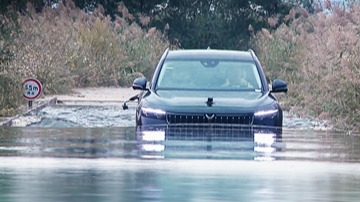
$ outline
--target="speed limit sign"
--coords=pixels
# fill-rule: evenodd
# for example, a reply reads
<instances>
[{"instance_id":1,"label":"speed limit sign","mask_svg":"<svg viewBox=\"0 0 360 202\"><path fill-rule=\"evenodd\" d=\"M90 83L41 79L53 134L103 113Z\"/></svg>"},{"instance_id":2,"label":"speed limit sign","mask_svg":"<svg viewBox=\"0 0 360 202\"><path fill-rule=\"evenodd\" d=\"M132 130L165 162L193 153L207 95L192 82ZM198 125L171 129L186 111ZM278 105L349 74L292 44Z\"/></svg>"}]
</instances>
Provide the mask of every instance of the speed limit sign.
<instances>
[{"instance_id":1,"label":"speed limit sign","mask_svg":"<svg viewBox=\"0 0 360 202\"><path fill-rule=\"evenodd\" d=\"M24 92L24 96L27 100L31 101L37 99L41 94L42 90L42 86L39 80L32 78L28 78L23 81L22 85Z\"/></svg>"}]
</instances>

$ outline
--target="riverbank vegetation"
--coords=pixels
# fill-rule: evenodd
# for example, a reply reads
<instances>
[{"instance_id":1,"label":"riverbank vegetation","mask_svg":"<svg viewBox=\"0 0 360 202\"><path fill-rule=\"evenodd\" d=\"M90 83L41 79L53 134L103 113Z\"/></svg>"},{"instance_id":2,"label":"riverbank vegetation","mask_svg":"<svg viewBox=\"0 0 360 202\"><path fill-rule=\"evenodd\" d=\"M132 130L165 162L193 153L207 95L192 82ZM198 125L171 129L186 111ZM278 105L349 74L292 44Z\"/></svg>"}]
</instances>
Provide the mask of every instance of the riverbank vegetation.
<instances>
[{"instance_id":1,"label":"riverbank vegetation","mask_svg":"<svg viewBox=\"0 0 360 202\"><path fill-rule=\"evenodd\" d=\"M229 1L228 5L221 1L165 1L159 0L149 1L139 4L132 1L103 1L104 5L87 4L82 1L49 1L33 0L27 4L21 1L0 11L0 116L6 116L16 113L16 109L25 102L22 97L21 83L24 78L36 76L43 84L45 94L68 93L73 87L102 86L129 86L133 79L141 74L150 77L158 59L167 47L178 48L205 48L209 47L223 49L254 49L263 65L269 81L279 77L289 83L289 93L280 97L286 108L300 115L332 120L340 128L348 130L360 130L360 58L360 43L358 39L360 31L360 7L358 3L349 4L342 8L327 1L322 5L317 5L308 0L290 1Z\"/></svg>"},{"instance_id":2,"label":"riverbank vegetation","mask_svg":"<svg viewBox=\"0 0 360 202\"><path fill-rule=\"evenodd\" d=\"M318 12L310 15L304 8L295 8L291 10L284 23L280 25L277 29L271 32L265 29L255 35L252 41L269 79L281 78L287 81L289 86L289 93L282 100L296 112L304 116L317 117L321 119L331 119L336 127L348 130L359 130L360 124L360 37L360 4L357 3L353 4L346 9L341 8L328 2L325 6L326 12ZM278 23L276 18L268 20L274 24Z\"/></svg>"},{"instance_id":3,"label":"riverbank vegetation","mask_svg":"<svg viewBox=\"0 0 360 202\"><path fill-rule=\"evenodd\" d=\"M134 78L142 74L150 76L158 59L169 44L166 37L154 27L147 30L141 28L142 25L133 22L124 5L120 4L118 8L124 17L116 15L114 21L108 16L104 16L104 11L101 5L90 14L86 13L75 6L72 1L67 1L67 6L60 2L55 9L45 6L41 12L36 12L32 4L28 4L25 14L13 12L8 12L0 17L2 36L1 44L0 101L1 108L0 115L7 115L13 113L17 106L23 103L21 85L22 80L29 77L35 77L41 81L44 89L43 94L67 93L74 87L103 86L123 86L130 85Z\"/></svg>"}]
</instances>

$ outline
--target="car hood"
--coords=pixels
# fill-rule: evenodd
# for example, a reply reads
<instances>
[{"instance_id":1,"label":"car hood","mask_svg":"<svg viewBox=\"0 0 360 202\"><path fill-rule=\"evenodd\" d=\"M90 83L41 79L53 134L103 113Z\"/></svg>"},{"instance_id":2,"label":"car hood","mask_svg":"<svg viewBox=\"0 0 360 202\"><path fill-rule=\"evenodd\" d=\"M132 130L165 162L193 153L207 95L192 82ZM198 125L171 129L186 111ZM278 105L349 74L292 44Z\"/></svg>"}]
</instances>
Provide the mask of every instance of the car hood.
<instances>
[{"instance_id":1,"label":"car hood","mask_svg":"<svg viewBox=\"0 0 360 202\"><path fill-rule=\"evenodd\" d=\"M275 99L267 93L252 91L202 91L158 90L156 93L152 92L145 98L146 106L163 109L168 112L199 113L252 113L257 110L264 108L275 103ZM207 102L209 98L212 98L213 102L212 106L208 106Z\"/></svg>"}]
</instances>

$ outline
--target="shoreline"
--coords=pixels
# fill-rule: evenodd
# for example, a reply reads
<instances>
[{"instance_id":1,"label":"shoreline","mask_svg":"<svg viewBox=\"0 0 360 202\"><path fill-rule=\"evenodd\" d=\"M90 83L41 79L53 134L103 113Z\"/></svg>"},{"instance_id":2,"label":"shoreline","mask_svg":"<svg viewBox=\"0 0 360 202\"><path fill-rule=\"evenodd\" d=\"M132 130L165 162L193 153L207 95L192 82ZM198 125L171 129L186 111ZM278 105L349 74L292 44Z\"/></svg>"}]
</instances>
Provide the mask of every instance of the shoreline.
<instances>
[{"instance_id":1,"label":"shoreline","mask_svg":"<svg viewBox=\"0 0 360 202\"><path fill-rule=\"evenodd\" d=\"M46 96L41 98L37 100L37 102L41 102L50 100L55 98L59 101L78 101L101 102L123 102L127 100L131 97L140 92L136 91L129 87L130 88L124 87L89 87L87 88L76 88L72 89L72 93L67 94L51 95Z\"/></svg>"},{"instance_id":2,"label":"shoreline","mask_svg":"<svg viewBox=\"0 0 360 202\"><path fill-rule=\"evenodd\" d=\"M121 103L126 101L130 98L140 92L134 90L130 87L89 87L85 88L73 88L70 93L66 94L40 95L40 98L33 100L33 105L30 109L26 103L18 108L19 112L11 116L5 117L0 117L0 125L6 125L10 121L26 114L27 114L35 109L40 108L44 106L49 106L58 102L119 102ZM57 100L54 103L53 100Z\"/></svg>"}]
</instances>

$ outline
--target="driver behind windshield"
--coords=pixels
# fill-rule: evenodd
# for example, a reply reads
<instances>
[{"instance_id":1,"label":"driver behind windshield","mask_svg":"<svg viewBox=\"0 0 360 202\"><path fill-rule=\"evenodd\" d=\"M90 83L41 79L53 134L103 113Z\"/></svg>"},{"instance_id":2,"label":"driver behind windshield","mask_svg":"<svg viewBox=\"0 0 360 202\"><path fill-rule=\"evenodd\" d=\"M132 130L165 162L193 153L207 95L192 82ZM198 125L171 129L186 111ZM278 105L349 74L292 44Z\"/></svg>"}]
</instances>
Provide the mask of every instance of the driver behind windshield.
<instances>
[{"instance_id":1,"label":"driver behind windshield","mask_svg":"<svg viewBox=\"0 0 360 202\"><path fill-rule=\"evenodd\" d=\"M237 88L254 88L254 86L247 80L248 78L248 74L245 68L229 68L226 73L227 77L225 82L222 86L222 87Z\"/></svg>"}]
</instances>

